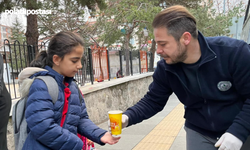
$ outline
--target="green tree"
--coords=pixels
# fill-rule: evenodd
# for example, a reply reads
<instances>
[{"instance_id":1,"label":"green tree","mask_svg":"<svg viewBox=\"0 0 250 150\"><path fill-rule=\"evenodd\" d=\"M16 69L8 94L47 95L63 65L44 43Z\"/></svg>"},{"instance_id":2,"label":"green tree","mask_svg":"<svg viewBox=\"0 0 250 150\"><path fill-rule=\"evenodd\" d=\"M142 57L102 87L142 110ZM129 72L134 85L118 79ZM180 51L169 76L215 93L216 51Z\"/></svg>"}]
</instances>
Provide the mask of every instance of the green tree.
<instances>
[{"instance_id":1,"label":"green tree","mask_svg":"<svg viewBox=\"0 0 250 150\"><path fill-rule=\"evenodd\" d=\"M78 30L79 26L83 26L85 23L85 15L87 11L88 13L88 8L84 5L82 6L75 2L69 0L65 0L60 2L59 7L57 6L53 6L53 5L50 1L44 2L43 6L41 7L44 9L53 9L53 13L45 16L41 15L38 15L38 22L39 34L44 37L51 37L56 33L59 31L71 31L75 32Z\"/></svg>"},{"instance_id":2,"label":"green tree","mask_svg":"<svg viewBox=\"0 0 250 150\"><path fill-rule=\"evenodd\" d=\"M232 20L233 16L238 18L245 14L243 13L245 8L241 0L239 3L235 4L230 7L227 7L226 11L221 11L219 6L217 6L218 4L211 0L206 3L204 3L201 5L191 9L190 10L195 17L197 21L197 26L198 30L202 32L205 36L222 36L222 35L226 36L230 36L229 33L230 32L229 27L232 26Z\"/></svg>"},{"instance_id":3,"label":"green tree","mask_svg":"<svg viewBox=\"0 0 250 150\"><path fill-rule=\"evenodd\" d=\"M43 3L47 2L48 3L49 2L52 7L56 9L59 8L61 0L51 0L47 1L39 0L4 0L0 2L0 12L2 12L8 9L19 8L25 8L28 10L37 10L43 7ZM37 15L33 14L35 15L28 15L27 18L27 29L25 34L26 36L27 44L30 45L38 45L38 38L39 36L37 19ZM97 4L99 8L105 8L106 6L105 0L76 0L72 1L67 1L70 2L71 2L80 6L86 6L93 10L95 10L95 5ZM35 53L39 50L37 49L39 48L35 47Z\"/></svg>"},{"instance_id":4,"label":"green tree","mask_svg":"<svg viewBox=\"0 0 250 150\"><path fill-rule=\"evenodd\" d=\"M10 63L10 66L12 66L12 69L18 72L19 71L25 67L26 67L26 59L24 53L25 55L24 49L25 51L25 46L23 44L26 40L25 34L25 30L22 27L22 25L20 21L16 18L14 23L13 24L12 28L11 26L12 35L10 39L11 40L10 42L15 45L11 45L11 54L10 52L11 58L10 56L12 65Z\"/></svg>"},{"instance_id":5,"label":"green tree","mask_svg":"<svg viewBox=\"0 0 250 150\"><path fill-rule=\"evenodd\" d=\"M131 1L127 0L110 0L108 5L107 10L100 12L98 20L95 25L94 29L98 28L97 32L94 32L93 35L98 34L98 42L103 44L110 45L114 43L123 43L123 47L125 51L126 58L128 58L128 50L133 48L129 43L130 37L137 37L140 45L148 44L147 43L148 40L152 40L151 50L154 59L155 48L156 44L153 38L153 30L151 25L155 15L161 11L162 9L172 5L178 4L183 5L189 7L193 7L198 4L199 0L178 0L180 1L172 0L135 0ZM130 74L129 73L129 61L130 60L126 59L126 75ZM143 30L146 26L149 35L145 37ZM150 70L152 70L153 66L153 61L151 61ZM139 49L143 49L140 46Z\"/></svg>"},{"instance_id":6,"label":"green tree","mask_svg":"<svg viewBox=\"0 0 250 150\"><path fill-rule=\"evenodd\" d=\"M148 0L132 0L134 1L126 0L119 0L121 1L114 0L110 0L108 4L108 9L105 10L99 13L99 17L95 26L98 26L98 29L96 33L94 33L98 35L98 42L109 46L114 43L123 43L123 49L125 54L126 60L126 74L128 77L129 73L129 50L132 48L129 42L132 36L137 35L140 40L144 35L142 30L146 27L150 31L152 30L151 23L154 17L162 8L156 6L152 1ZM152 32L149 32L148 38L150 39L153 37ZM146 38L142 41L146 42Z\"/></svg>"},{"instance_id":7,"label":"green tree","mask_svg":"<svg viewBox=\"0 0 250 150\"><path fill-rule=\"evenodd\" d=\"M192 8L197 6L198 3L202 1L203 0L153 0L155 1L157 6L162 6L160 7L165 8L169 6L176 5L182 5L188 8Z\"/></svg>"}]
</instances>

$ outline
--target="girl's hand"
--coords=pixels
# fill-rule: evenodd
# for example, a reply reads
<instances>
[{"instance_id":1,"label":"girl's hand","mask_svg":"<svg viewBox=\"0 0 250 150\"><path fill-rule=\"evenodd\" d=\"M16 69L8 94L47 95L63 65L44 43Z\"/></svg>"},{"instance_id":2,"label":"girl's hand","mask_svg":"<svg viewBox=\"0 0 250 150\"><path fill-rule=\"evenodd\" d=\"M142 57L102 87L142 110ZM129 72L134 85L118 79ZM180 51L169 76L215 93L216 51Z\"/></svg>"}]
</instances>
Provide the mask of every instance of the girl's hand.
<instances>
[{"instance_id":1,"label":"girl's hand","mask_svg":"<svg viewBox=\"0 0 250 150\"><path fill-rule=\"evenodd\" d=\"M90 146L94 144L94 142L88 139L87 140L87 145Z\"/></svg>"},{"instance_id":2,"label":"girl's hand","mask_svg":"<svg viewBox=\"0 0 250 150\"><path fill-rule=\"evenodd\" d=\"M106 132L102 138L101 137L101 142L110 144L111 145L116 144L119 140L121 137L114 137L110 134L112 133Z\"/></svg>"}]
</instances>

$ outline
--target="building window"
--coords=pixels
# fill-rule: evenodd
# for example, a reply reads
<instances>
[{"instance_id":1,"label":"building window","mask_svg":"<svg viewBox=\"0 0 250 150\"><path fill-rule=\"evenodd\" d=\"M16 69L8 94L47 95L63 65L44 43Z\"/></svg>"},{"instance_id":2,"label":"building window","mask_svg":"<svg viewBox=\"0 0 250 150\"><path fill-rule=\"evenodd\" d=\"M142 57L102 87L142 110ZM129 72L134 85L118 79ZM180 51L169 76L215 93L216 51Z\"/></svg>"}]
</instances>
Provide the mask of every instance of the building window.
<instances>
[{"instance_id":1,"label":"building window","mask_svg":"<svg viewBox=\"0 0 250 150\"><path fill-rule=\"evenodd\" d=\"M2 27L3 32L6 32L6 27Z\"/></svg>"},{"instance_id":2,"label":"building window","mask_svg":"<svg viewBox=\"0 0 250 150\"><path fill-rule=\"evenodd\" d=\"M11 29L9 27L7 30L8 34L9 37L11 34Z\"/></svg>"},{"instance_id":3,"label":"building window","mask_svg":"<svg viewBox=\"0 0 250 150\"><path fill-rule=\"evenodd\" d=\"M2 41L7 38L6 29L7 28L2 26L1 29L1 37Z\"/></svg>"}]
</instances>

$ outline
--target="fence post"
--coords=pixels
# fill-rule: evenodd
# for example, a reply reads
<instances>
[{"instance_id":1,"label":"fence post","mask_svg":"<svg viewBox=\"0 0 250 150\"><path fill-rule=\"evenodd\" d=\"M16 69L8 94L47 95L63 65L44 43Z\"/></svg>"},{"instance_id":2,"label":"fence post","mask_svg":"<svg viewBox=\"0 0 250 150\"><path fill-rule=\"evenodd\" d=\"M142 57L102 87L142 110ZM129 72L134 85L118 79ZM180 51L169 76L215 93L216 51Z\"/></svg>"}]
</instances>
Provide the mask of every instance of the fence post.
<instances>
[{"instance_id":1,"label":"fence post","mask_svg":"<svg viewBox=\"0 0 250 150\"><path fill-rule=\"evenodd\" d=\"M34 49L32 45L28 45L28 62L27 66L30 66L31 61L32 62L34 54L33 49L34 51Z\"/></svg>"},{"instance_id":2,"label":"fence post","mask_svg":"<svg viewBox=\"0 0 250 150\"><path fill-rule=\"evenodd\" d=\"M150 52L146 52L147 56L147 68L147 72L149 72L149 65L148 64L150 61L148 61L148 58L150 60Z\"/></svg>"},{"instance_id":3,"label":"fence post","mask_svg":"<svg viewBox=\"0 0 250 150\"><path fill-rule=\"evenodd\" d=\"M139 71L141 75L141 63L140 54L140 50L138 50L138 54L139 62Z\"/></svg>"},{"instance_id":4,"label":"fence post","mask_svg":"<svg viewBox=\"0 0 250 150\"><path fill-rule=\"evenodd\" d=\"M93 71L92 58L92 53L90 48L88 48L89 60L89 64L90 68L89 66L90 71L89 69L90 73L90 77L91 83L93 85L94 78L93 77Z\"/></svg>"},{"instance_id":5,"label":"fence post","mask_svg":"<svg viewBox=\"0 0 250 150\"><path fill-rule=\"evenodd\" d=\"M154 64L153 59L153 54L154 53L150 52L150 65L151 63L150 68L152 73L154 71L153 67L154 69L154 65L153 62Z\"/></svg>"},{"instance_id":6,"label":"fence post","mask_svg":"<svg viewBox=\"0 0 250 150\"><path fill-rule=\"evenodd\" d=\"M132 77L133 75L133 70L132 57L132 51L129 51L130 55L130 60L131 72Z\"/></svg>"},{"instance_id":7,"label":"fence post","mask_svg":"<svg viewBox=\"0 0 250 150\"><path fill-rule=\"evenodd\" d=\"M10 84L10 80L12 79L9 78L11 73L9 72L10 70L8 68L8 64L7 66L8 62L7 55L6 51L5 46L8 45L9 49L10 57L11 60L11 48L9 40L5 39L4 42L4 51L5 61L7 76L8 88L10 93L11 93ZM6 44L7 42L8 44ZM12 64L12 62L10 63ZM12 65L10 66L12 67ZM4 58L3 59L4 61Z\"/></svg>"},{"instance_id":8,"label":"fence post","mask_svg":"<svg viewBox=\"0 0 250 150\"><path fill-rule=\"evenodd\" d=\"M24 41L23 43L24 55L23 53L24 57L24 62L25 60L24 64L25 63L24 67L27 67L28 65L27 61L30 61L26 59L28 59L28 55L27 57L28 53L27 42ZM27 51L26 53L26 49L27 47ZM26 56L26 54L27 54L27 55Z\"/></svg>"},{"instance_id":9,"label":"fence post","mask_svg":"<svg viewBox=\"0 0 250 150\"><path fill-rule=\"evenodd\" d=\"M20 45L19 41L15 40L14 43L14 55L15 61L16 65L15 63L16 67L15 70L16 70L18 74L19 72L18 64L17 59L18 61L17 56L17 52L16 54L17 50L16 44L17 42L19 49L19 53L20 51ZM20 62L22 60L20 57Z\"/></svg>"},{"instance_id":10,"label":"fence post","mask_svg":"<svg viewBox=\"0 0 250 150\"><path fill-rule=\"evenodd\" d=\"M19 44L18 49L19 47L19 52L20 64L20 68L21 66L20 71L23 70L24 66L23 65L22 53L22 49L20 45L20 42L18 42Z\"/></svg>"},{"instance_id":11,"label":"fence post","mask_svg":"<svg viewBox=\"0 0 250 150\"><path fill-rule=\"evenodd\" d=\"M105 51L107 52L108 66L108 73L109 79L108 79L110 82L110 75L111 77L110 70L110 66L109 53L108 49Z\"/></svg>"},{"instance_id":12,"label":"fence post","mask_svg":"<svg viewBox=\"0 0 250 150\"><path fill-rule=\"evenodd\" d=\"M120 63L120 67L121 75L123 75L122 64L122 58L121 51L119 51Z\"/></svg>"},{"instance_id":13,"label":"fence post","mask_svg":"<svg viewBox=\"0 0 250 150\"><path fill-rule=\"evenodd\" d=\"M11 73L13 77L14 68L13 70L13 64L12 51L11 47L10 46L9 53L10 51L10 55L11 69ZM12 77L13 88L15 97L16 99L17 97L15 84L15 79ZM16 54L16 53L15 52L15 54Z\"/></svg>"},{"instance_id":14,"label":"fence post","mask_svg":"<svg viewBox=\"0 0 250 150\"><path fill-rule=\"evenodd\" d=\"M38 47L36 46L33 46L32 47L32 60L34 60L36 56L36 48L37 47L37 49L38 51Z\"/></svg>"}]
</instances>

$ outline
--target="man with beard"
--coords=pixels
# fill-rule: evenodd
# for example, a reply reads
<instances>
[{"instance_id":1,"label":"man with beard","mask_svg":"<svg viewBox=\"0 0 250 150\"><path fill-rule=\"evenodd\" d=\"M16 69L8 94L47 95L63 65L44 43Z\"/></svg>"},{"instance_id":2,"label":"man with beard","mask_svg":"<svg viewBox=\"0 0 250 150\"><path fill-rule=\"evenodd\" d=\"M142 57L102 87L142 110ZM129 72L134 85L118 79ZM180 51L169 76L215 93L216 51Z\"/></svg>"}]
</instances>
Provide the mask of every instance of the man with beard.
<instances>
[{"instance_id":1,"label":"man with beard","mask_svg":"<svg viewBox=\"0 0 250 150\"><path fill-rule=\"evenodd\" d=\"M238 150L249 149L250 138L248 138L250 134L250 47L246 42L226 37L205 37L197 30L195 17L184 7L178 5L169 7L158 14L154 19L153 24L155 40L157 44L157 52L163 59L158 62L157 67L153 75L153 82L150 84L148 93L136 104L125 111L122 116L124 128L140 122L151 117L163 109L167 102L170 95L174 93L185 106L185 125L187 145L187 150Z\"/></svg>"}]
</instances>

